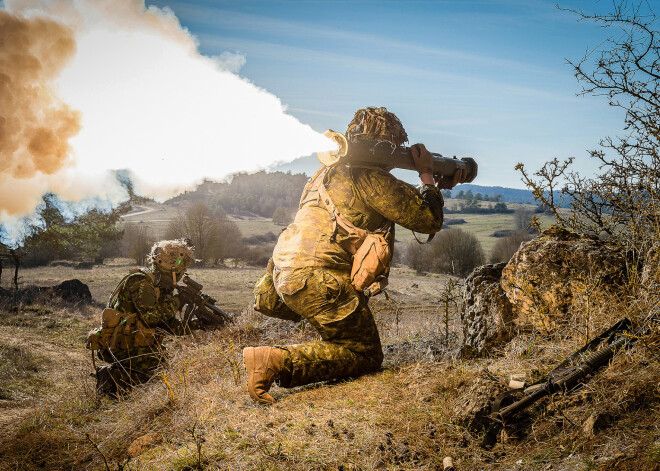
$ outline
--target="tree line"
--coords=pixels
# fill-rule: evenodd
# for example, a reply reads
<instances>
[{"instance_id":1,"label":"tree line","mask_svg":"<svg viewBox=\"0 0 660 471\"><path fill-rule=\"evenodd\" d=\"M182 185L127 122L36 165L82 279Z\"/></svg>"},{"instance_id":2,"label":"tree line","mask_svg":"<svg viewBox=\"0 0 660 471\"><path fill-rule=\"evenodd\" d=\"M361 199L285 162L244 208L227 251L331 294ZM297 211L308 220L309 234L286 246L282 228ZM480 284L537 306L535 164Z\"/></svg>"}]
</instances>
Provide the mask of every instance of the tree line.
<instances>
[{"instance_id":1,"label":"tree line","mask_svg":"<svg viewBox=\"0 0 660 471\"><path fill-rule=\"evenodd\" d=\"M122 237L123 231L119 224L120 212L116 210L105 211L95 208L73 216L67 216L66 205L54 195L49 193L43 196L42 203L36 212L36 219L23 219L22 236L21 240L7 241L6 229L0 225L0 239L6 242L0 242L0 277L4 261L9 261L14 267L13 284L18 287L18 271L21 266L33 266L46 264L57 258L102 263L104 258L116 252L119 241Z\"/></svg>"},{"instance_id":2,"label":"tree line","mask_svg":"<svg viewBox=\"0 0 660 471\"><path fill-rule=\"evenodd\" d=\"M220 206L226 213L235 213L246 212L268 218L281 217L281 212L297 207L301 193L308 178L303 174L295 174L280 172L270 172L261 171L252 174L240 173L233 176L229 182L216 182L206 181L193 191L186 192L168 201L167 203L204 201L212 210ZM281 208L279 214L275 214Z\"/></svg>"}]
</instances>

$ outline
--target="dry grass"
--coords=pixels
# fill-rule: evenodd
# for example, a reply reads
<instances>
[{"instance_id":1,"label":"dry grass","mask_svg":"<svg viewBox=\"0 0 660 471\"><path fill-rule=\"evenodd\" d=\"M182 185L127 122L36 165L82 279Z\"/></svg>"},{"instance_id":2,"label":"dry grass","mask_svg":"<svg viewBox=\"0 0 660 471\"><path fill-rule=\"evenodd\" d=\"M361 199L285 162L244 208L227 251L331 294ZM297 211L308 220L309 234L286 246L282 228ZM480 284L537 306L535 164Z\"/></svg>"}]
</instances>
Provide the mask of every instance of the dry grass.
<instances>
[{"instance_id":1,"label":"dry grass","mask_svg":"<svg viewBox=\"0 0 660 471\"><path fill-rule=\"evenodd\" d=\"M542 401L532 408L521 426L507 429L494 449L488 452L479 447L480 433L456 422L455 403L464 396L476 374L485 368L502 381L515 372L536 380L585 342L576 327L588 321L594 331L611 322L622 309L615 301L592 310L588 319L575 318L575 323L551 338L530 333L518 336L498 358L467 361L451 360L445 353L438 299L445 277L416 275L400 268L393 273L391 299L374 301L374 310L386 348L385 366L382 371L350 381L320 384L288 390L276 387L272 391L278 401L273 407L258 406L247 397L241 351L246 346L305 342L316 335L309 326L272 320L245 308L233 326L218 332L197 332L194 337L173 338L168 345L169 363L162 373L121 401L95 399L89 358L81 343L87 329L96 323L94 308L70 308L65 305L24 307L22 313L0 312L0 378L4 392L8 384L28 384L36 378L46 383L32 387L27 398L13 396L1 405L12 421L1 421L0 470L20 469L161 470L222 469L242 470L377 469L441 469L443 456L453 456L458 470L521 470L656 469L660 457L659 368L660 332L646 338L632 350L617 357L611 367L597 375L579 394ZM194 274L214 294L229 292L235 304L250 295L247 285L258 277L258 270L203 270ZM94 276L106 287L125 267L98 269ZM586 432L582 426L593 413L598 420L594 435ZM30 272L42 280L56 276L46 270ZM458 326L451 324L452 336Z\"/></svg>"}]
</instances>

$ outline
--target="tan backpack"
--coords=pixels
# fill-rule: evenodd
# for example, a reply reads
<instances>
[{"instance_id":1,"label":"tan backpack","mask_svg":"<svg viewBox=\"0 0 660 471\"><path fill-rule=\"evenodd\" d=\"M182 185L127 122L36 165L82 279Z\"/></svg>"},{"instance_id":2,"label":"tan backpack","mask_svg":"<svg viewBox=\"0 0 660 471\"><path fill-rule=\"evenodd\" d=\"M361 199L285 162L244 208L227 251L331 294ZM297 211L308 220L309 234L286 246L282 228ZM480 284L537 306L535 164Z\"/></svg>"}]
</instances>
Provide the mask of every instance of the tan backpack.
<instances>
[{"instance_id":1,"label":"tan backpack","mask_svg":"<svg viewBox=\"0 0 660 471\"><path fill-rule=\"evenodd\" d=\"M353 254L353 262L351 272L351 282L354 287L369 297L379 293L386 287L388 282L389 268L393 252L393 222L387 221L375 231L371 232L353 225L338 209L333 202L323 182L330 167L323 167L314 176L308 185L307 191L318 190L321 203L330 214L335 226L334 231L340 226L347 231L351 243L348 249Z\"/></svg>"},{"instance_id":2,"label":"tan backpack","mask_svg":"<svg viewBox=\"0 0 660 471\"><path fill-rule=\"evenodd\" d=\"M130 349L134 347L152 346L156 340L156 330L148 327L138 316L136 313L123 313L108 307L103 310L101 317L101 327L93 330L89 332L86 343L86 348L91 350L108 349L112 350L117 349ZM128 277L140 271L142 271L138 269L133 270L120 281L108 300L108 306L112 304ZM149 273L143 272L148 276L153 280L153 275Z\"/></svg>"}]
</instances>

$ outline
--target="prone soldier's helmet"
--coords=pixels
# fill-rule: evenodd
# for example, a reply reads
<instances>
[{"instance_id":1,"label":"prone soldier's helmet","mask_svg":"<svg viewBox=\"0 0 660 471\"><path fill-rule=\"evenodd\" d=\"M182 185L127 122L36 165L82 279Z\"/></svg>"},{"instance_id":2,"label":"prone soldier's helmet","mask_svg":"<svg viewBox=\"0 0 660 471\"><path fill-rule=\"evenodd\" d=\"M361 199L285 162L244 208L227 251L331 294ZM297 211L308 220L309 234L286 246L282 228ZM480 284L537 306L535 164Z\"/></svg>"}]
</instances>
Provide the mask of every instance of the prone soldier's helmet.
<instances>
[{"instance_id":1,"label":"prone soldier's helmet","mask_svg":"<svg viewBox=\"0 0 660 471\"><path fill-rule=\"evenodd\" d=\"M386 141L398 146L408 141L408 137L406 132L397 116L383 107L369 107L357 110L345 133L348 140L354 141L360 139L375 141Z\"/></svg>"},{"instance_id":2,"label":"prone soldier's helmet","mask_svg":"<svg viewBox=\"0 0 660 471\"><path fill-rule=\"evenodd\" d=\"M186 269L190 266L194 259L193 247L190 239L178 239L174 240L166 240L160 241L154 244L147 259L151 267L154 272L158 271L168 276L172 276L173 272L177 281L181 279Z\"/></svg>"}]
</instances>

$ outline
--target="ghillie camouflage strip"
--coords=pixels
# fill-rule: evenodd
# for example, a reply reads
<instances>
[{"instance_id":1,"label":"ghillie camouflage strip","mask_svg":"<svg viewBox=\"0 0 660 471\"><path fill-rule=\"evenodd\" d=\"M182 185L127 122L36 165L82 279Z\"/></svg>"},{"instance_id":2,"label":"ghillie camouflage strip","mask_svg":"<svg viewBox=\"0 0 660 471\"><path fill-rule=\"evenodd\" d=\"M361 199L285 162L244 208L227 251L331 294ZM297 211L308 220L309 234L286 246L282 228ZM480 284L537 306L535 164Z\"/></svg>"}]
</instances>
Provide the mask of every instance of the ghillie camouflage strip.
<instances>
[{"instance_id":1,"label":"ghillie camouflage strip","mask_svg":"<svg viewBox=\"0 0 660 471\"><path fill-rule=\"evenodd\" d=\"M408 141L408 137L406 132L400 121L395 114L388 112L386 108L382 107L368 107L357 111L348 126L346 133L346 137L351 140L360 139L379 141L388 141L398 146Z\"/></svg>"}]
</instances>

